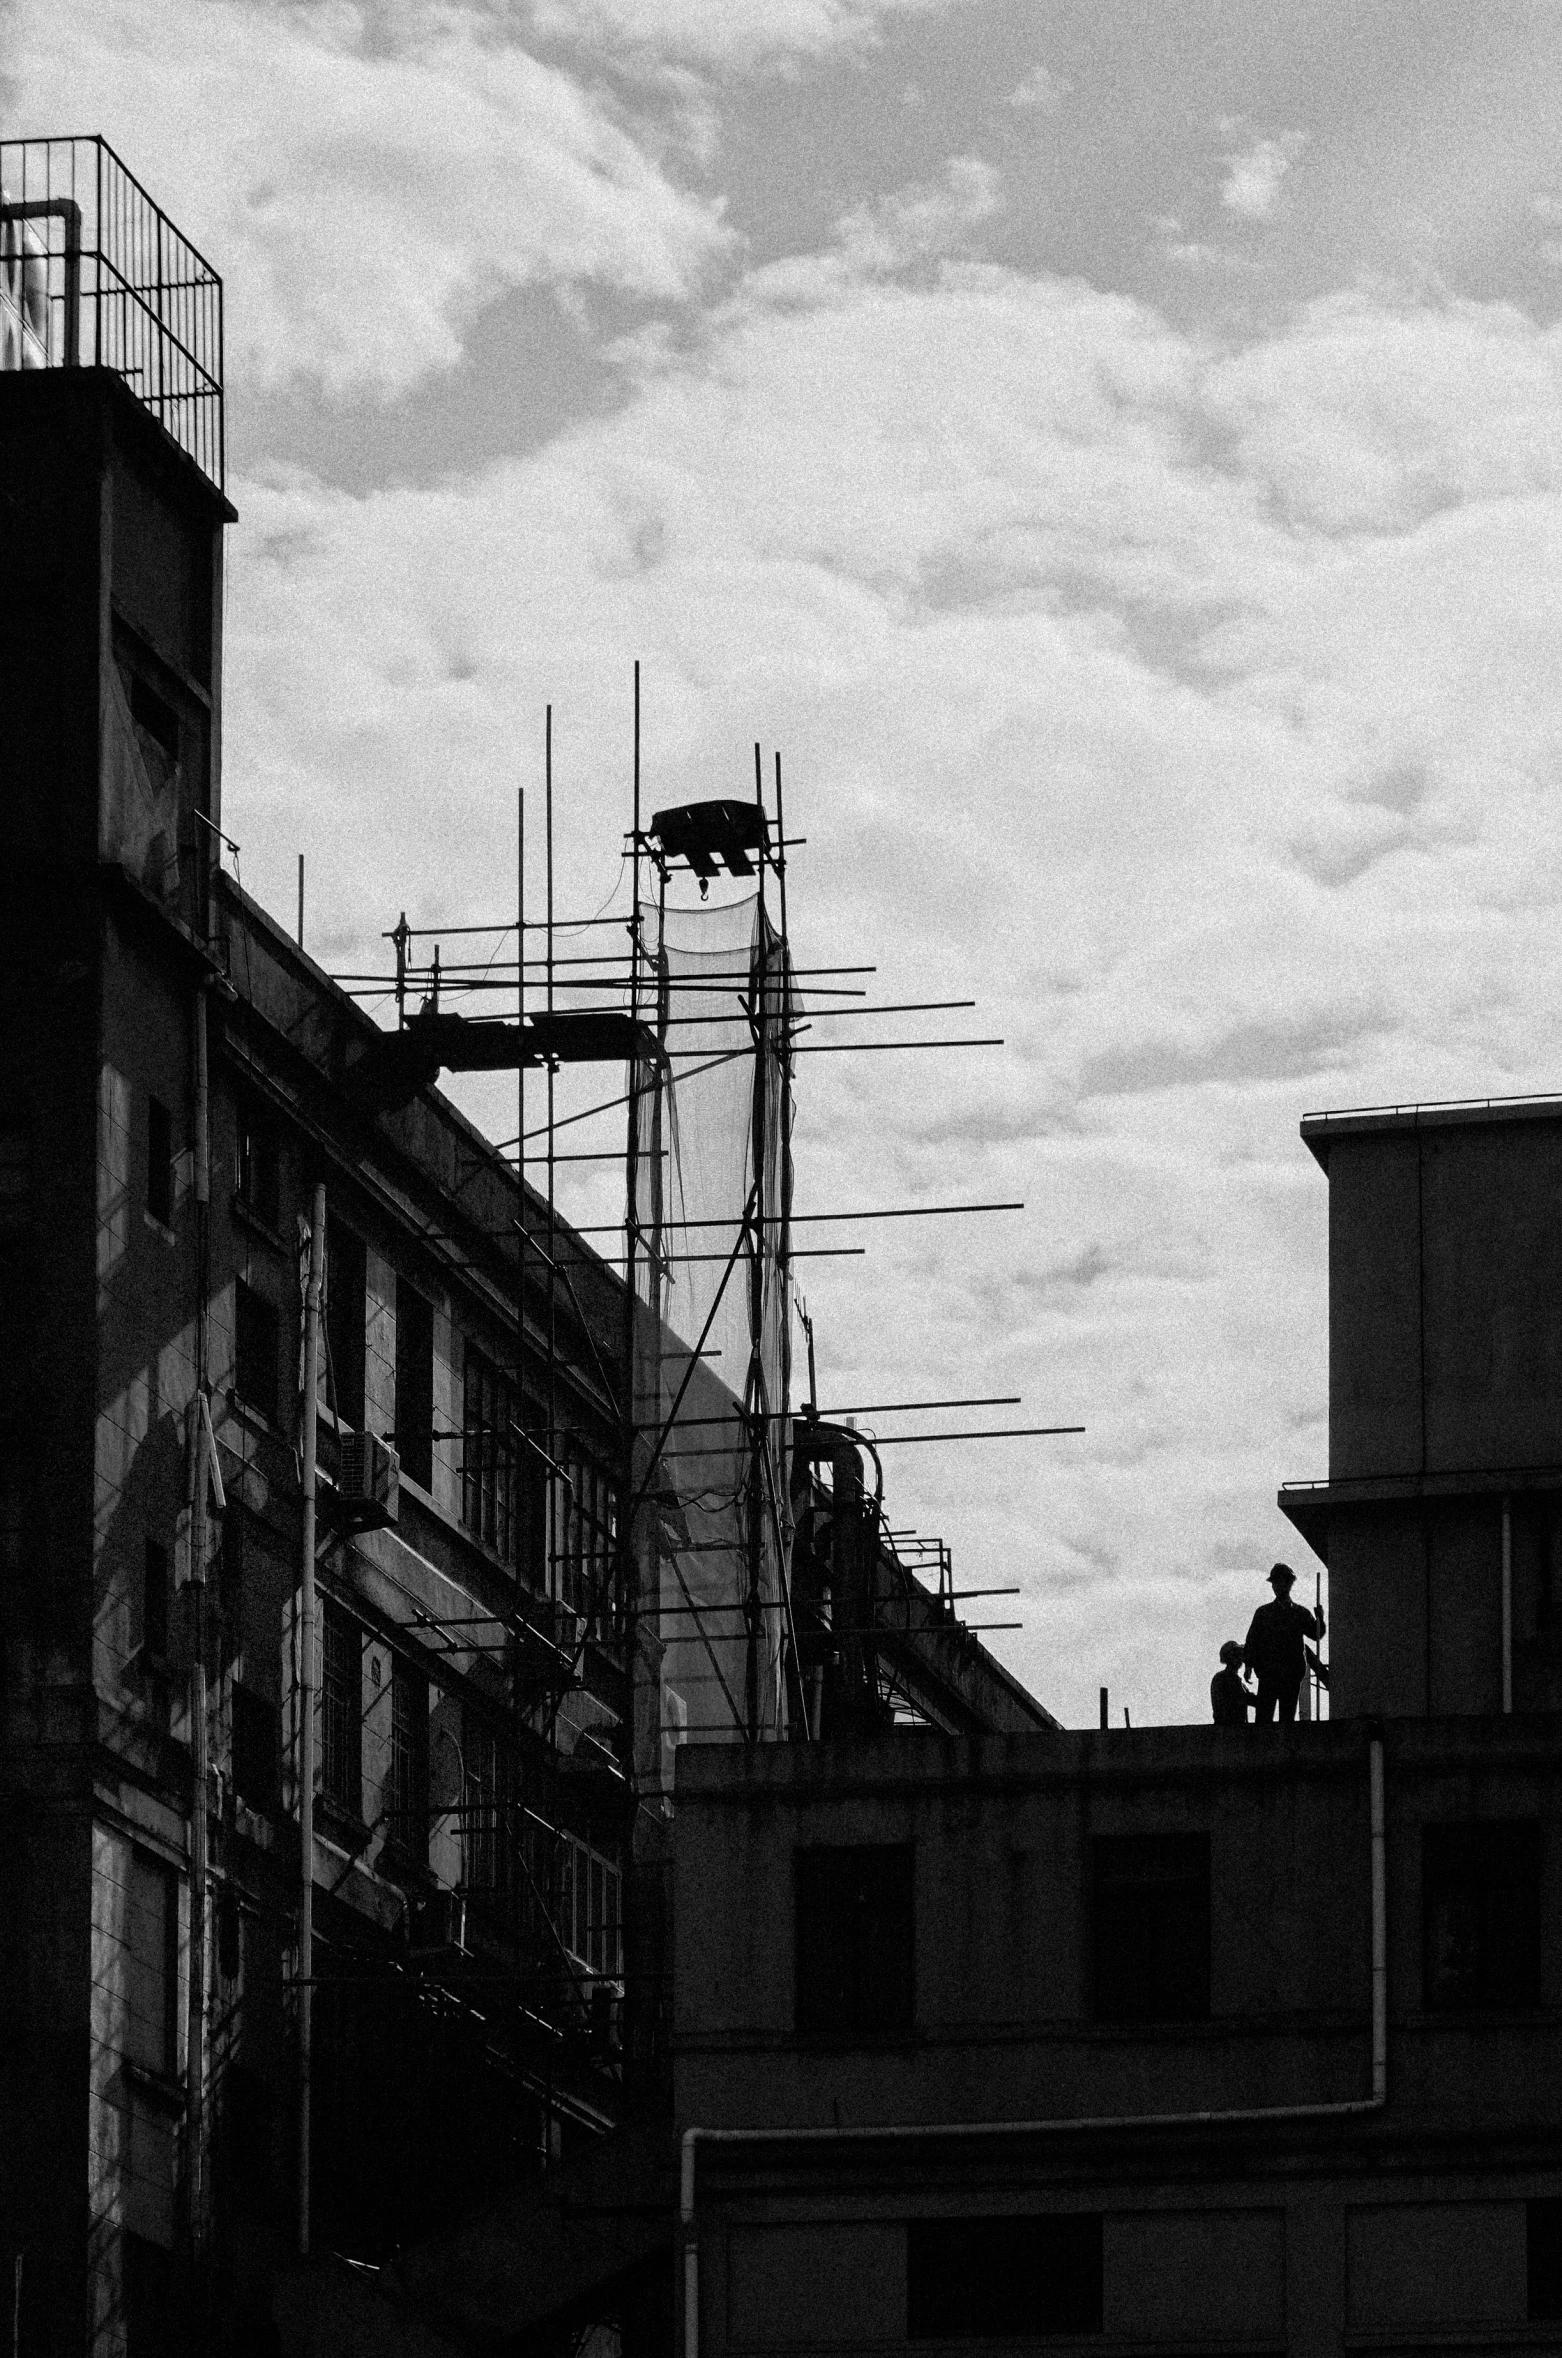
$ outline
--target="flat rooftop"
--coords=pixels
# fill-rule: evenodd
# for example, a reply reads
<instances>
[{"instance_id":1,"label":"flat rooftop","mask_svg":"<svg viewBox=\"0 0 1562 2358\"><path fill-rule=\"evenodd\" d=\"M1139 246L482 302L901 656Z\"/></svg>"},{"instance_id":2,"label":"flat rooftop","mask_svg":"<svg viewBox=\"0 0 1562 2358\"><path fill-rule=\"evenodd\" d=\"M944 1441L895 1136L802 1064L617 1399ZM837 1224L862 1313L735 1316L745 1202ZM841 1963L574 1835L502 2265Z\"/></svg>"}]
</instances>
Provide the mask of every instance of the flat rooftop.
<instances>
[{"instance_id":1,"label":"flat rooftop","mask_svg":"<svg viewBox=\"0 0 1562 2358\"><path fill-rule=\"evenodd\" d=\"M1545 1092L1536 1094L1403 1103L1309 1112L1302 1117L1300 1135L1322 1167L1327 1171L1329 1146L1337 1138L1387 1132L1562 1120L1562 1093Z\"/></svg>"}]
</instances>

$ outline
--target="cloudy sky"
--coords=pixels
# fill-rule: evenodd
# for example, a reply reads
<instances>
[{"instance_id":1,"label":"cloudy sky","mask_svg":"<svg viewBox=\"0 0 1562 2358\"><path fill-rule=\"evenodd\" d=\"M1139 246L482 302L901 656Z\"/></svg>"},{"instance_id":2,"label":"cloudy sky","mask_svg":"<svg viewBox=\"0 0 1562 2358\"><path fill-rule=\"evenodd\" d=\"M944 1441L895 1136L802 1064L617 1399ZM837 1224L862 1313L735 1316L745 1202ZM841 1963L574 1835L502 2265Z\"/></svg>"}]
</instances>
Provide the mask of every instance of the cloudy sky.
<instances>
[{"instance_id":1,"label":"cloudy sky","mask_svg":"<svg viewBox=\"0 0 1562 2358\"><path fill-rule=\"evenodd\" d=\"M799 1064L802 1208L1024 1197L1021 1215L865 1229L866 1258L804 1264L831 1403L1021 1392L1027 1421L1086 1423L1084 1439L895 1449L893 1521L948 1535L963 1583L1019 1586L1023 1631L990 1641L1068 1722L1092 1722L1100 1682L1141 1721L1203 1716L1216 1643L1243 1628L1276 1552L1313 1569L1273 1494L1326 1468L1326 1184L1296 1135L1309 1107L1554 1087L1558 1076L1562 247L1562 6L1290 0L0 0L0 107L10 132L101 129L226 275L231 471L225 810L250 888L288 915L298 849L308 852L310 946L333 969L362 967L398 910L446 925L512 908L516 788L540 789L543 705L555 704L560 907L621 907L632 659L644 663L647 800L748 791L755 738L785 755L799 961L876 961L881 999L976 998L968 1029L1005 1036L995 1052L817 1057ZM583 1219L611 1215L611 1176L578 1167L567 1199ZM869 1018L830 1031L903 1037L918 1019Z\"/></svg>"}]
</instances>

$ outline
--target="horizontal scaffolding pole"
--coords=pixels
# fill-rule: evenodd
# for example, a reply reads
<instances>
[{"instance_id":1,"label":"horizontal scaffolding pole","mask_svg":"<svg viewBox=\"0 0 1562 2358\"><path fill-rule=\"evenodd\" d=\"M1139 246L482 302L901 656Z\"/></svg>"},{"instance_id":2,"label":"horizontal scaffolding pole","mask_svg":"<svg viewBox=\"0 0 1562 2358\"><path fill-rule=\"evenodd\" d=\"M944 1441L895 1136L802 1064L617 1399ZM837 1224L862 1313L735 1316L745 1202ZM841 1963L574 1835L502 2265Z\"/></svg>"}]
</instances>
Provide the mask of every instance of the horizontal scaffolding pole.
<instances>
[{"instance_id":1,"label":"horizontal scaffolding pole","mask_svg":"<svg viewBox=\"0 0 1562 2358\"><path fill-rule=\"evenodd\" d=\"M830 1212L767 1214L764 1226L776 1226L955 1215L1024 1210L1024 1200L987 1203L915 1206ZM660 1232L732 1228L737 1226L736 1216L721 1218L663 1221ZM583 1236L611 1233L623 1227L622 1221L577 1227L573 1233Z\"/></svg>"}]
</instances>

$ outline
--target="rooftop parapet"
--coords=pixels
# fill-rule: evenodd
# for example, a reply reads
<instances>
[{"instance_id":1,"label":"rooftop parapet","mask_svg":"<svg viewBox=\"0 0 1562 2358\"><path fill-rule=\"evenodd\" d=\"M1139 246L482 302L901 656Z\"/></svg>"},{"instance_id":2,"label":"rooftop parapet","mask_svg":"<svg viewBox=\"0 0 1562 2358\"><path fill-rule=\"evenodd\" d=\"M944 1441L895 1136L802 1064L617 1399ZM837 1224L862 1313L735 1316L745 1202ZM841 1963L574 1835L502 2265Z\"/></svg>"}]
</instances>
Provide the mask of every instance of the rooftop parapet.
<instances>
[{"instance_id":1,"label":"rooftop parapet","mask_svg":"<svg viewBox=\"0 0 1562 2358\"><path fill-rule=\"evenodd\" d=\"M0 141L0 370L98 366L113 371L219 490L225 486L222 281L99 135Z\"/></svg>"}]
</instances>

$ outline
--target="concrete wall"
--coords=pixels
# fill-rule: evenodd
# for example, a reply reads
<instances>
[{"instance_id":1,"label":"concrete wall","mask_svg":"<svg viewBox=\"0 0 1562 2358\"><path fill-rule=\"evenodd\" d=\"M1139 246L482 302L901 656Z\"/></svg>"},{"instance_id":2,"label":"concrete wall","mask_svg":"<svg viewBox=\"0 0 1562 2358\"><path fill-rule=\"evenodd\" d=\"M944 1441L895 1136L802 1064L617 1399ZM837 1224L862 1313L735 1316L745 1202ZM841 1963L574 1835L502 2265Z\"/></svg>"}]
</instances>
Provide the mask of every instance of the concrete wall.
<instances>
[{"instance_id":1,"label":"concrete wall","mask_svg":"<svg viewBox=\"0 0 1562 2358\"><path fill-rule=\"evenodd\" d=\"M676 1828L676 2104L679 2127L836 2128L1237 2109L1366 2097L1370 2090L1367 1731L1328 1723L1282 1736L1197 1729L960 1742L936 1738L748 1754L691 1746L680 1755ZM889 2348L907 2341L908 2221L1021 2213L1087 2213L1101 2220L1102 2335L1059 2339L1062 2349L1283 2351L1334 2358L1340 2347L1562 2349L1562 2332L1527 2321L1527 2203L1562 2191L1562 1771L1553 1722L1419 1718L1386 1729L1389 2096L1382 2115L1200 2126L1175 2131L697 2148L701 2353ZM916 2030L899 2044L802 2040L793 2026L792 1854L800 1844L905 1841L915 1844ZM1197 1830L1210 1836L1212 1981L1208 2022L1108 2026L1090 2020L1089 1837L1102 1832ZM1429 2013L1421 1974L1423 1826L1533 1816L1543 1825L1542 2007L1525 2015Z\"/></svg>"},{"instance_id":2,"label":"concrete wall","mask_svg":"<svg viewBox=\"0 0 1562 2358\"><path fill-rule=\"evenodd\" d=\"M1558 1463L1562 1416L1562 1120L1496 1114L1483 1118L1421 1116L1413 1125L1347 1130L1329 1137L1331 1479L1547 1466Z\"/></svg>"}]
</instances>

